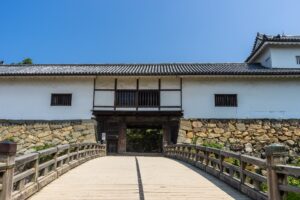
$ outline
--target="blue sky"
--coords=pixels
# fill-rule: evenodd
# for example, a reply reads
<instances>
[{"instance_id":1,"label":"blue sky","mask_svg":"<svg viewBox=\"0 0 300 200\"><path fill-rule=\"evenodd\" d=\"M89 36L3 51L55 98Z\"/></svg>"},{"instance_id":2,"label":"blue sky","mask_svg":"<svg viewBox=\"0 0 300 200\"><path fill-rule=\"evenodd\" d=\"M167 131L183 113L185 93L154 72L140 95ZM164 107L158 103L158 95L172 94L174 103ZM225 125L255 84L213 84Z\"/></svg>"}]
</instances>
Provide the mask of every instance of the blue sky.
<instances>
[{"instance_id":1,"label":"blue sky","mask_svg":"<svg viewBox=\"0 0 300 200\"><path fill-rule=\"evenodd\" d=\"M35 63L150 63L173 62L243 62L248 55L252 47L254 38L257 32L272 34L284 33L289 34L300 34L300 0L294 0L41 0L0 0L0 59L8 63L17 62L26 57L31 57Z\"/></svg>"}]
</instances>

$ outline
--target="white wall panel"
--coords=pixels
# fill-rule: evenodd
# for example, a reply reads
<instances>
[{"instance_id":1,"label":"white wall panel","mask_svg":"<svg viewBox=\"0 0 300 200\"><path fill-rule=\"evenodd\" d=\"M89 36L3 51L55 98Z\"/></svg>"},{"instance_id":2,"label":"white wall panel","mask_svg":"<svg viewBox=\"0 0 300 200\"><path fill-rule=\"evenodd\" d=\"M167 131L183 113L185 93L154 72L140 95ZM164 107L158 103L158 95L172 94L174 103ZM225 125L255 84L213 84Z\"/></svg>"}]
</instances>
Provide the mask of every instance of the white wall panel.
<instances>
[{"instance_id":1,"label":"white wall panel","mask_svg":"<svg viewBox=\"0 0 300 200\"><path fill-rule=\"evenodd\" d=\"M114 106L114 91L96 91L95 94L95 106Z\"/></svg>"},{"instance_id":2,"label":"white wall panel","mask_svg":"<svg viewBox=\"0 0 300 200\"><path fill-rule=\"evenodd\" d=\"M123 107L117 107L116 110L121 111L136 111L136 108L134 107L127 107L129 108Z\"/></svg>"},{"instance_id":3,"label":"white wall panel","mask_svg":"<svg viewBox=\"0 0 300 200\"><path fill-rule=\"evenodd\" d=\"M161 106L180 106L180 91L161 91L160 94Z\"/></svg>"},{"instance_id":4,"label":"white wall panel","mask_svg":"<svg viewBox=\"0 0 300 200\"><path fill-rule=\"evenodd\" d=\"M22 79L18 78L0 79L0 119L30 120L60 120L83 119L90 119L92 116L93 88L93 78L86 79L80 78L42 78L28 78ZM72 106L50 106L51 98L51 93L72 93Z\"/></svg>"},{"instance_id":5,"label":"white wall panel","mask_svg":"<svg viewBox=\"0 0 300 200\"><path fill-rule=\"evenodd\" d=\"M296 56L300 56L300 48L294 48L291 47L287 48L271 48L272 63L272 67L275 68L300 68L300 66L296 61Z\"/></svg>"},{"instance_id":6,"label":"white wall panel","mask_svg":"<svg viewBox=\"0 0 300 200\"><path fill-rule=\"evenodd\" d=\"M94 110L101 111L112 111L115 109L111 107L94 107Z\"/></svg>"},{"instance_id":7,"label":"white wall panel","mask_svg":"<svg viewBox=\"0 0 300 200\"><path fill-rule=\"evenodd\" d=\"M161 81L161 89L180 89L180 78L162 78Z\"/></svg>"},{"instance_id":8,"label":"white wall panel","mask_svg":"<svg viewBox=\"0 0 300 200\"><path fill-rule=\"evenodd\" d=\"M115 85L115 78L109 77L97 77L96 82L95 88L98 89L114 89Z\"/></svg>"},{"instance_id":9,"label":"white wall panel","mask_svg":"<svg viewBox=\"0 0 300 200\"><path fill-rule=\"evenodd\" d=\"M139 89L158 89L159 87L159 82L158 78L142 78L140 79L139 80Z\"/></svg>"},{"instance_id":10,"label":"white wall panel","mask_svg":"<svg viewBox=\"0 0 300 200\"><path fill-rule=\"evenodd\" d=\"M117 83L117 89L136 89L137 85L137 79L133 78L118 78Z\"/></svg>"},{"instance_id":11,"label":"white wall panel","mask_svg":"<svg viewBox=\"0 0 300 200\"><path fill-rule=\"evenodd\" d=\"M141 111L157 111L160 109L156 108L149 108L143 107L139 107L138 110Z\"/></svg>"},{"instance_id":12,"label":"white wall panel","mask_svg":"<svg viewBox=\"0 0 300 200\"><path fill-rule=\"evenodd\" d=\"M299 104L300 100L300 88L300 81L298 80L291 81L283 80L253 80L255 79L241 80L221 81L216 80L206 81L199 79L183 79L183 103L184 117L191 118L296 118L300 119L300 108ZM238 107L214 107L214 94L238 94Z\"/></svg>"},{"instance_id":13,"label":"white wall panel","mask_svg":"<svg viewBox=\"0 0 300 200\"><path fill-rule=\"evenodd\" d=\"M270 49L268 49L260 55L257 60L257 62L266 67L271 68L272 66L272 60L271 53Z\"/></svg>"}]
</instances>

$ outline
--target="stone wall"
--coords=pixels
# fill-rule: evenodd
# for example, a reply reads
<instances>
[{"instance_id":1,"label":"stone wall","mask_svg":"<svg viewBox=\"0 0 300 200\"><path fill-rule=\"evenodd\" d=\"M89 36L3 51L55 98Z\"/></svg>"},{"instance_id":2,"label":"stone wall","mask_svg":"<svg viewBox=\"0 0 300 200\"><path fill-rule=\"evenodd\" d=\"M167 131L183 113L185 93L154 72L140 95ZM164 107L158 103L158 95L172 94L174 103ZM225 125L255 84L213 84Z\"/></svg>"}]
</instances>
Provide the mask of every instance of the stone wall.
<instances>
[{"instance_id":1,"label":"stone wall","mask_svg":"<svg viewBox=\"0 0 300 200\"><path fill-rule=\"evenodd\" d=\"M298 154L300 147L300 120L212 120L190 119L182 119L180 123L180 128L177 143L192 143L196 144L211 143L220 143L232 150L240 151L251 154L262 155L265 146L272 143L284 143L289 150L291 154Z\"/></svg>"},{"instance_id":2,"label":"stone wall","mask_svg":"<svg viewBox=\"0 0 300 200\"><path fill-rule=\"evenodd\" d=\"M17 148L18 154L22 154L31 152L36 147L50 146L54 146L62 144L74 143L89 142L95 142L96 122L93 120L59 121L3 121L3 119L0 123L0 141L5 140L13 140L18 144Z\"/></svg>"}]
</instances>

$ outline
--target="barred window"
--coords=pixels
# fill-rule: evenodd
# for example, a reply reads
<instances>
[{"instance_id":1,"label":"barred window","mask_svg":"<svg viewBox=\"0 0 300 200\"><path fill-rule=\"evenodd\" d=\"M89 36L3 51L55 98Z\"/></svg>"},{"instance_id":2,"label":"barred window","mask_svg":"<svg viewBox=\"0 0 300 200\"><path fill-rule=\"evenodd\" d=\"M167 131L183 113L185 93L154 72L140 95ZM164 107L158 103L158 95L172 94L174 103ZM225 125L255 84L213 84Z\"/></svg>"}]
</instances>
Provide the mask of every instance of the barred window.
<instances>
[{"instance_id":1,"label":"barred window","mask_svg":"<svg viewBox=\"0 0 300 200\"><path fill-rule=\"evenodd\" d=\"M136 105L136 90L117 90L116 93L116 106L121 107L135 107Z\"/></svg>"},{"instance_id":2,"label":"barred window","mask_svg":"<svg viewBox=\"0 0 300 200\"><path fill-rule=\"evenodd\" d=\"M218 107L237 107L237 94L215 94L215 106Z\"/></svg>"},{"instance_id":3,"label":"barred window","mask_svg":"<svg viewBox=\"0 0 300 200\"><path fill-rule=\"evenodd\" d=\"M137 106L142 107L158 107L160 104L160 94L158 90L138 90L140 91L134 90L117 90L116 93L116 106L119 107L133 107Z\"/></svg>"},{"instance_id":4,"label":"barred window","mask_svg":"<svg viewBox=\"0 0 300 200\"><path fill-rule=\"evenodd\" d=\"M296 56L296 62L299 66L300 64L300 56Z\"/></svg>"},{"instance_id":5,"label":"barred window","mask_svg":"<svg viewBox=\"0 0 300 200\"><path fill-rule=\"evenodd\" d=\"M157 90L140 90L138 96L138 105L141 107L158 107L160 104L160 98L159 91Z\"/></svg>"},{"instance_id":6,"label":"barred window","mask_svg":"<svg viewBox=\"0 0 300 200\"><path fill-rule=\"evenodd\" d=\"M72 98L72 94L51 94L51 106L71 106Z\"/></svg>"}]
</instances>

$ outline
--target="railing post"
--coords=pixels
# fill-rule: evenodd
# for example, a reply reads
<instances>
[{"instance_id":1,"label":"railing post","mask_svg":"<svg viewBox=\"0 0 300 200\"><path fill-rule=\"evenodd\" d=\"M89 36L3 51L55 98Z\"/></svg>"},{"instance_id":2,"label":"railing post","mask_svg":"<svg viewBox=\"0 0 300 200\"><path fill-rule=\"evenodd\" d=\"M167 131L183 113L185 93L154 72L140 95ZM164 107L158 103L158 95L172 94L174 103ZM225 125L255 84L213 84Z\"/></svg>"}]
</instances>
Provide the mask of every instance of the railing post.
<instances>
[{"instance_id":1,"label":"railing post","mask_svg":"<svg viewBox=\"0 0 300 200\"><path fill-rule=\"evenodd\" d=\"M244 172L245 169L247 164L246 163L242 161L242 155L239 156L240 168L240 189L243 187L241 186L245 184L245 180L246 178Z\"/></svg>"},{"instance_id":2,"label":"railing post","mask_svg":"<svg viewBox=\"0 0 300 200\"><path fill-rule=\"evenodd\" d=\"M284 145L280 144L272 144L266 147L267 172L267 176L268 190L268 199L271 200L282 200L282 196L278 186L283 180L279 178L275 170L275 166L279 164L284 164L286 163L285 158L288 154L288 153Z\"/></svg>"},{"instance_id":3,"label":"railing post","mask_svg":"<svg viewBox=\"0 0 300 200\"><path fill-rule=\"evenodd\" d=\"M15 161L16 150L17 145L16 143L8 142L1 142L0 145L0 161L1 163L5 163L7 166L7 168L4 173L2 179L2 191L0 194L0 199L3 200L9 200L12 198L13 184L14 167Z\"/></svg>"}]
</instances>

